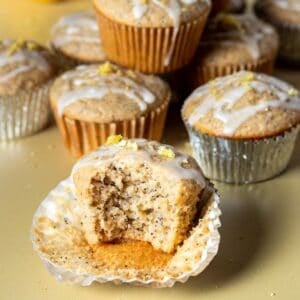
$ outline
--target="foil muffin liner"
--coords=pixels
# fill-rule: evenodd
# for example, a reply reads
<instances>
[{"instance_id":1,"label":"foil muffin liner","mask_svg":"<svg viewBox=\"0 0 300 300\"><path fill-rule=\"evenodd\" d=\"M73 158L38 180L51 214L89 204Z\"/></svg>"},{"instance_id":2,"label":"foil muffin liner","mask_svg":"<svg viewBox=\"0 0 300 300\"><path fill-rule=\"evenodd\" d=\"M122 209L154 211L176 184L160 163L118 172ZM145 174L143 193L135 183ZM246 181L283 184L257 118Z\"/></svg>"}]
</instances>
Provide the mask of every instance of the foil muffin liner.
<instances>
[{"instance_id":1,"label":"foil muffin liner","mask_svg":"<svg viewBox=\"0 0 300 300\"><path fill-rule=\"evenodd\" d=\"M300 66L300 25L293 24L285 22L272 18L265 13L264 10L262 1L257 1L255 5L255 11L258 16L262 19L271 24L275 27L279 35L280 40L279 57L283 60L291 63L295 63Z\"/></svg>"},{"instance_id":2,"label":"foil muffin liner","mask_svg":"<svg viewBox=\"0 0 300 300\"><path fill-rule=\"evenodd\" d=\"M144 115L130 120L106 123L87 122L76 119L72 119L63 115L59 115L56 107L52 104L52 108L57 124L65 145L74 157L79 157L87 153L104 144L109 136L119 134L127 138L142 138L159 141L162 136L166 118L171 95L168 95L161 105Z\"/></svg>"},{"instance_id":3,"label":"foil muffin liner","mask_svg":"<svg viewBox=\"0 0 300 300\"><path fill-rule=\"evenodd\" d=\"M165 60L171 49L174 27L145 27L131 26L117 22L107 17L96 7L97 20L100 25L100 33L103 47L109 59L114 62L128 68L137 70L146 73L160 74L164 73L168 73L179 69L190 63L196 51L209 13L209 9L205 9L202 16L191 22L184 23L180 25L173 48L172 55L169 63L165 65Z\"/></svg>"},{"instance_id":4,"label":"foil muffin liner","mask_svg":"<svg viewBox=\"0 0 300 300\"><path fill-rule=\"evenodd\" d=\"M293 152L300 126L296 127L289 131L275 137L253 140L237 140L226 138L221 138L198 133L188 125L186 125L195 157L200 165L205 176L210 179L228 183L239 184L247 184L266 180L278 175L286 169L291 158Z\"/></svg>"},{"instance_id":5,"label":"foil muffin liner","mask_svg":"<svg viewBox=\"0 0 300 300\"><path fill-rule=\"evenodd\" d=\"M34 134L45 127L48 123L50 119L49 90L52 82L48 82L40 87L35 88L30 91L23 91L15 95L9 96L0 96L0 142L5 142Z\"/></svg>"},{"instance_id":6,"label":"foil muffin liner","mask_svg":"<svg viewBox=\"0 0 300 300\"><path fill-rule=\"evenodd\" d=\"M131 269L105 270L98 266L96 261L90 253L88 245L80 240L83 236L80 225L80 214L73 191L73 184L71 179L67 179L54 188L41 204L34 216L31 231L31 240L35 249L49 272L59 281L64 281L83 286L88 286L95 282L103 283L110 282L118 284L125 283L158 288L171 287L177 282L185 282L191 276L196 276L206 268L218 252L220 237L218 229L221 225L220 220L219 197L212 187L206 197L199 221L191 231L184 243L179 247L167 265L163 269L155 270L150 274L145 274L141 271ZM49 224L55 224L54 228Z\"/></svg>"},{"instance_id":7,"label":"foil muffin liner","mask_svg":"<svg viewBox=\"0 0 300 300\"><path fill-rule=\"evenodd\" d=\"M271 75L273 71L276 58L276 54L275 56L268 59L250 62L246 64L241 64L221 66L214 66L202 67L196 63L190 66L188 72L187 70L189 80L189 84L187 83L191 90L193 90L197 87L210 81L218 77L230 75L243 70L247 71L263 73Z\"/></svg>"}]
</instances>

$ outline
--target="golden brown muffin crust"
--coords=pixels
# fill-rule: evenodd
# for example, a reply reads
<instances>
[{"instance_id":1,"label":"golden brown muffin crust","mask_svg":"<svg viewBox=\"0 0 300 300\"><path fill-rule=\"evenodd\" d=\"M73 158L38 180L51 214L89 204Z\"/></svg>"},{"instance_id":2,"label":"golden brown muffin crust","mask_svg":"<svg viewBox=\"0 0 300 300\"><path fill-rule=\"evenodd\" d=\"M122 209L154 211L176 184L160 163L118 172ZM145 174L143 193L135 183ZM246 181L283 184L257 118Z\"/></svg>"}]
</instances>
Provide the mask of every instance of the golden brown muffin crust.
<instances>
[{"instance_id":1,"label":"golden brown muffin crust","mask_svg":"<svg viewBox=\"0 0 300 300\"><path fill-rule=\"evenodd\" d=\"M94 4L97 9L108 17L118 22L134 26L157 27L167 27L174 26L174 21L168 11L158 4L161 1L156 1L150 0L146 1L134 0L94 0ZM178 5L179 8L180 22L183 23L192 21L201 16L209 10L210 10L211 6L210 0L196 0L190 4L186 4L185 1L173 0L169 0L165 5L163 0L161 2L163 6L169 5L173 7ZM134 12L134 3L141 5L145 1L145 13L139 18L135 17Z\"/></svg>"},{"instance_id":2,"label":"golden brown muffin crust","mask_svg":"<svg viewBox=\"0 0 300 300\"><path fill-rule=\"evenodd\" d=\"M197 65L204 67L215 66L240 65L244 65L250 62L255 62L273 59L276 55L279 43L276 31L269 25L250 15L221 14L211 20L210 20L196 56Z\"/></svg>"},{"instance_id":3,"label":"golden brown muffin crust","mask_svg":"<svg viewBox=\"0 0 300 300\"><path fill-rule=\"evenodd\" d=\"M53 57L47 49L32 41L26 41L20 40L16 41L10 40L2 40L0 43L0 96L10 95L14 95L22 91L28 91L45 83L51 79L56 73L56 69Z\"/></svg>"},{"instance_id":4,"label":"golden brown muffin crust","mask_svg":"<svg viewBox=\"0 0 300 300\"><path fill-rule=\"evenodd\" d=\"M51 44L55 49L60 51L67 56L71 57L71 58L86 62L101 62L106 60L106 55L101 46L101 41L99 37L99 32L98 27L94 13L91 11L82 11L62 17L53 27L51 33Z\"/></svg>"},{"instance_id":5,"label":"golden brown muffin crust","mask_svg":"<svg viewBox=\"0 0 300 300\"><path fill-rule=\"evenodd\" d=\"M80 119L81 121L106 123L116 121L129 120L143 115L156 108L164 102L169 100L170 92L168 85L157 77L143 74L105 63L101 65L81 66L64 74L57 79L51 89L50 94L52 105L63 114L73 119Z\"/></svg>"},{"instance_id":6,"label":"golden brown muffin crust","mask_svg":"<svg viewBox=\"0 0 300 300\"><path fill-rule=\"evenodd\" d=\"M183 118L188 126L201 133L205 133L219 137L226 137L240 139L246 139L265 138L278 135L296 126L300 123L300 103L299 92L290 85L279 80L266 75L247 72L242 71L233 75L219 78L197 89L188 99L185 103L182 112Z\"/></svg>"}]
</instances>

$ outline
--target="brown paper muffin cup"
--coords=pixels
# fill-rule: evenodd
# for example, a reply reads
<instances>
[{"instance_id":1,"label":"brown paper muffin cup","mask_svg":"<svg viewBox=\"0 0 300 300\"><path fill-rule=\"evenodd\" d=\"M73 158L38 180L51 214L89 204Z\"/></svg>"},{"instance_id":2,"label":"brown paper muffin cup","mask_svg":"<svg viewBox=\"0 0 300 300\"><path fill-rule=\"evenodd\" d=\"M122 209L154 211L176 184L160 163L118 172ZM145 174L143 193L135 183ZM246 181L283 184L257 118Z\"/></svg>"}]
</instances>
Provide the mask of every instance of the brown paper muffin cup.
<instances>
[{"instance_id":1,"label":"brown paper muffin cup","mask_svg":"<svg viewBox=\"0 0 300 300\"><path fill-rule=\"evenodd\" d=\"M271 75L273 72L275 61L275 57L272 58L255 62L250 62L246 64L219 66L209 66L205 67L197 66L190 66L188 71L189 75L187 77L190 83L189 85L192 91L199 86L208 82L218 77L226 76L243 70L248 71L263 73Z\"/></svg>"},{"instance_id":2,"label":"brown paper muffin cup","mask_svg":"<svg viewBox=\"0 0 300 300\"><path fill-rule=\"evenodd\" d=\"M192 60L197 48L209 13L209 9L203 12L203 15L191 22L181 24L173 48L171 49L174 27L143 27L131 26L117 22L107 17L97 8L96 9L98 22L100 26L100 32L103 48L110 60L125 67L147 73L161 74L177 70L186 65ZM172 50L172 55L169 64L165 64L165 60L168 54Z\"/></svg>"},{"instance_id":3,"label":"brown paper muffin cup","mask_svg":"<svg viewBox=\"0 0 300 300\"><path fill-rule=\"evenodd\" d=\"M280 40L279 57L283 60L291 63L295 63L300 66L300 25L297 25L283 22L270 17L265 13L261 2L257 0L255 7L255 11L258 16L262 19L271 24L275 27L279 35Z\"/></svg>"},{"instance_id":4,"label":"brown paper muffin cup","mask_svg":"<svg viewBox=\"0 0 300 300\"><path fill-rule=\"evenodd\" d=\"M0 96L0 142L5 142L34 134L43 128L48 124L50 118L49 89L52 82L48 82L40 87L35 88L30 91L24 91L12 96Z\"/></svg>"},{"instance_id":5,"label":"brown paper muffin cup","mask_svg":"<svg viewBox=\"0 0 300 300\"><path fill-rule=\"evenodd\" d=\"M142 138L159 141L161 139L170 100L170 96L169 94L165 101L159 106L146 114L135 119L108 123L104 123L88 122L69 118L64 115L60 116L57 111L57 108L52 105L52 107L56 121L65 145L74 157L79 157L104 144L109 136L119 134L127 138Z\"/></svg>"},{"instance_id":6,"label":"brown paper muffin cup","mask_svg":"<svg viewBox=\"0 0 300 300\"><path fill-rule=\"evenodd\" d=\"M286 169L291 158L293 152L300 126L296 127L277 136L268 138L255 140L247 139L237 139L221 138L199 133L186 124L195 157L202 169L205 176L211 179L227 183L242 184L247 184L266 180L278 175Z\"/></svg>"}]
</instances>

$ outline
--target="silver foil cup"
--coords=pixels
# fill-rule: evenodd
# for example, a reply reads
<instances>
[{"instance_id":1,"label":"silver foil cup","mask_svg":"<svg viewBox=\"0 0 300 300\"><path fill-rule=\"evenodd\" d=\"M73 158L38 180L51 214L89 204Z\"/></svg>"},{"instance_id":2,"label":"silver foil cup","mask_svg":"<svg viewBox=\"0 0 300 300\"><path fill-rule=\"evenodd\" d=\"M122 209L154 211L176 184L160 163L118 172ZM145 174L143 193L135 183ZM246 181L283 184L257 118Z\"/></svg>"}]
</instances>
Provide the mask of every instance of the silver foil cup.
<instances>
[{"instance_id":1,"label":"silver foil cup","mask_svg":"<svg viewBox=\"0 0 300 300\"><path fill-rule=\"evenodd\" d=\"M12 96L0 96L0 142L4 142L34 134L43 128L48 124L50 118L49 91L51 83L50 81L42 86L29 91L24 91Z\"/></svg>"},{"instance_id":2,"label":"silver foil cup","mask_svg":"<svg viewBox=\"0 0 300 300\"><path fill-rule=\"evenodd\" d=\"M297 63L297 65L300 65L300 25L293 24L274 19L269 16L264 10L263 1L257 1L255 5L255 11L257 16L269 23L275 27L279 35L280 39L280 44L279 55L281 59L291 63Z\"/></svg>"},{"instance_id":3,"label":"silver foil cup","mask_svg":"<svg viewBox=\"0 0 300 300\"><path fill-rule=\"evenodd\" d=\"M198 133L187 124L187 128L195 157L202 169L205 176L211 179L227 183L242 184L252 183L267 180L283 172L287 167L293 152L300 126L299 126L276 137L254 140L236 140L216 137Z\"/></svg>"}]
</instances>

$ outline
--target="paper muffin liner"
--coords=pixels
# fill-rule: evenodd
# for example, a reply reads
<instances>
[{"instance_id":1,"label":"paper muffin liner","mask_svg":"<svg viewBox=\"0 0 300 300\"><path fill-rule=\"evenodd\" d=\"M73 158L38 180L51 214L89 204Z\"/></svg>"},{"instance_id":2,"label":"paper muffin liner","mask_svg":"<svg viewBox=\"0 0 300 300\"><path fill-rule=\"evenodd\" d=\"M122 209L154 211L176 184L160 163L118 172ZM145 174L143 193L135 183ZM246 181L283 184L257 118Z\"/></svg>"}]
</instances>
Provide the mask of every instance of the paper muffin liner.
<instances>
[{"instance_id":1,"label":"paper muffin liner","mask_svg":"<svg viewBox=\"0 0 300 300\"><path fill-rule=\"evenodd\" d=\"M197 48L208 16L209 10L204 11L202 16L191 22L181 24L174 44L171 58L169 63L165 65L165 60L170 52L173 38L174 27L142 27L126 25L115 21L105 16L100 10L96 8L98 22L100 25L100 33L103 47L109 59L116 63L131 69L134 69L146 73L162 74L177 70L186 65L192 60Z\"/></svg>"},{"instance_id":2,"label":"paper muffin liner","mask_svg":"<svg viewBox=\"0 0 300 300\"><path fill-rule=\"evenodd\" d=\"M127 269L117 269L101 268L93 257L89 247L84 240L84 234L81 230L80 220L81 216L73 191L73 184L70 178L58 184L42 202L34 216L31 231L31 240L35 249L48 270L57 280L89 287L94 282L112 282L117 284L124 283L154 287L171 287L177 282L184 282L191 276L195 276L203 271L217 254L220 241L218 229L221 225L220 220L219 197L212 187L209 187L210 191L203 200L205 204L202 209L202 213L198 223L190 232L186 240L179 246L171 259L165 267L145 273L141 270Z\"/></svg>"},{"instance_id":3,"label":"paper muffin liner","mask_svg":"<svg viewBox=\"0 0 300 300\"><path fill-rule=\"evenodd\" d=\"M11 96L0 96L0 142L5 142L30 135L34 134L43 128L48 124L50 118L49 89L52 82L48 82L40 87L35 88L29 91L23 91Z\"/></svg>"},{"instance_id":4,"label":"paper muffin liner","mask_svg":"<svg viewBox=\"0 0 300 300\"><path fill-rule=\"evenodd\" d=\"M258 16L262 19L271 24L275 27L279 35L280 40L279 57L284 60L291 63L297 63L297 65L300 65L300 25L293 24L281 21L270 17L265 13L261 3L257 0L255 7L255 11Z\"/></svg>"},{"instance_id":5,"label":"paper muffin liner","mask_svg":"<svg viewBox=\"0 0 300 300\"><path fill-rule=\"evenodd\" d=\"M295 145L300 126L296 127L277 136L263 139L257 139L253 140L249 139L233 139L216 137L205 134L201 134L197 132L188 125L186 125L189 135L195 158L201 166L203 172L206 177L215 180L228 183L241 184L253 183L269 179L278 175L286 169L291 158Z\"/></svg>"},{"instance_id":6,"label":"paper muffin liner","mask_svg":"<svg viewBox=\"0 0 300 300\"><path fill-rule=\"evenodd\" d=\"M168 95L161 105L142 116L133 119L122 121L106 123L100 123L83 121L76 119L72 119L63 115L59 115L56 107L53 104L52 107L56 121L65 145L74 157L79 157L88 153L106 142L107 138L112 135L119 134L127 138L142 138L159 141L162 136L171 95Z\"/></svg>"},{"instance_id":7,"label":"paper muffin liner","mask_svg":"<svg viewBox=\"0 0 300 300\"><path fill-rule=\"evenodd\" d=\"M190 83L190 86L192 90L197 87L210 81L218 77L230 75L243 70L247 71L263 73L271 75L273 71L274 66L276 57L275 56L268 59L250 62L246 64L242 64L219 66L211 66L203 67L195 65L191 65L188 72L189 74L187 77Z\"/></svg>"}]
</instances>

